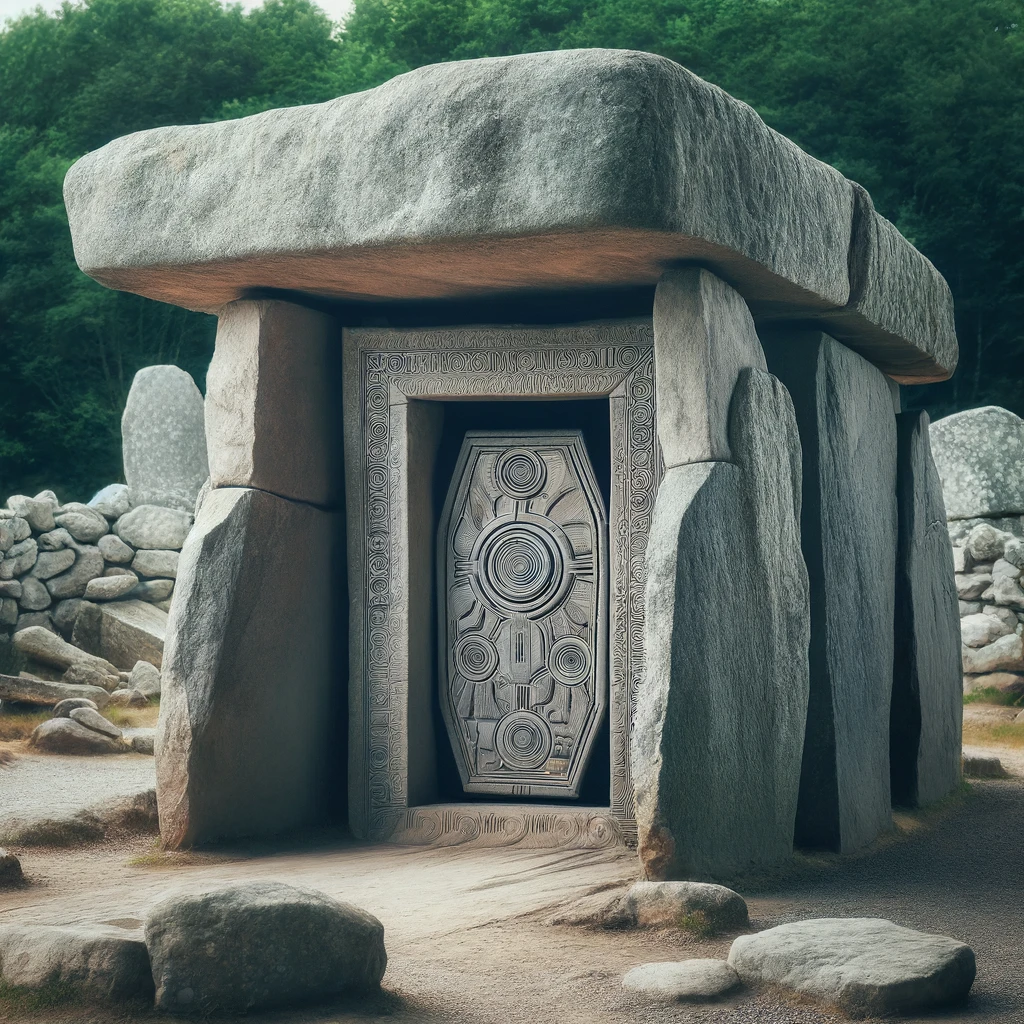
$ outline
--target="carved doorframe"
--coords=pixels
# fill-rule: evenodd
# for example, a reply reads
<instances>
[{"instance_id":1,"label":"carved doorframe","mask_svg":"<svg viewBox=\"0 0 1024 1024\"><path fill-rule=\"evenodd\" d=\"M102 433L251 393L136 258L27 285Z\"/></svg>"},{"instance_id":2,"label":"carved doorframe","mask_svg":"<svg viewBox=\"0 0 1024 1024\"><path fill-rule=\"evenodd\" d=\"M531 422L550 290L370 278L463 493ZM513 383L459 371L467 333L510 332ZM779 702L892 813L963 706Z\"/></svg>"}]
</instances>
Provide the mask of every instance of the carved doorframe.
<instances>
[{"instance_id":1,"label":"carved doorframe","mask_svg":"<svg viewBox=\"0 0 1024 1024\"><path fill-rule=\"evenodd\" d=\"M558 327L475 327L432 329L354 328L344 331L345 440L350 612L349 808L354 834L376 840L445 844L472 841L494 845L597 847L635 841L634 800L629 751L630 729L643 670L645 552L662 465L655 432L653 327L650 319ZM609 703L611 788L608 807L429 802L430 768L422 753L433 732L420 680L424 626L417 596L433 581L424 577L417 531L423 530L409 504L420 505L439 437L438 400L502 398L589 398L608 397L610 410L611 488L609 507Z\"/></svg>"}]
</instances>

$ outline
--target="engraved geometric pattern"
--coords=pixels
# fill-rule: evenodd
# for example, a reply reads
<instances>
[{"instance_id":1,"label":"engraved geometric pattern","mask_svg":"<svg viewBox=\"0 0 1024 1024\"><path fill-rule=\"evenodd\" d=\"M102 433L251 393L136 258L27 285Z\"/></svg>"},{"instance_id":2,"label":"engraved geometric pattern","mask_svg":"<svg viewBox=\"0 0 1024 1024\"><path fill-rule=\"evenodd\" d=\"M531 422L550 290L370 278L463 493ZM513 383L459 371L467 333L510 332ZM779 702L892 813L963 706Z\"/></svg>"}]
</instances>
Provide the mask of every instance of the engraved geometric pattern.
<instances>
[{"instance_id":1,"label":"engraved geometric pattern","mask_svg":"<svg viewBox=\"0 0 1024 1024\"><path fill-rule=\"evenodd\" d=\"M399 834L412 843L417 836L441 843L460 833L477 812L453 812L450 808L408 805L408 592L404 566L408 563L405 453L401 441L409 399L608 397L610 409L611 481L609 508L609 569L608 708L611 743L611 791L607 819L626 843L635 841L635 807L630 761L630 734L644 667L645 554L662 463L655 432L653 326L649 319L562 327L481 327L434 329L358 328L345 330L346 470L349 499L350 672L356 686L351 699L350 811L356 833L379 841ZM484 829L487 835L532 833L537 811L508 804ZM544 827L546 834L562 834L565 847L580 844L577 817L562 830Z\"/></svg>"},{"instance_id":2,"label":"engraved geometric pattern","mask_svg":"<svg viewBox=\"0 0 1024 1024\"><path fill-rule=\"evenodd\" d=\"M607 594L606 515L580 431L503 433L470 431L465 437L438 532L440 691L442 709L465 792L575 798L606 703L606 636Z\"/></svg>"}]
</instances>

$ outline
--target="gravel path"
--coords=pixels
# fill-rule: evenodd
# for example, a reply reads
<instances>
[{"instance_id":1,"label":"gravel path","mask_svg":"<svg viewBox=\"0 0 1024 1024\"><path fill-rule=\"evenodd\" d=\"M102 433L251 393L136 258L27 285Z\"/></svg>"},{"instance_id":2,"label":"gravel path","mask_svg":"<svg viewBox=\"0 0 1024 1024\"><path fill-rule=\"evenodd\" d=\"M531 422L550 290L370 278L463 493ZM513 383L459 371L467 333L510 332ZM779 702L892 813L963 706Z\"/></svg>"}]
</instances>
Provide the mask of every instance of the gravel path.
<instances>
[{"instance_id":1,"label":"gravel path","mask_svg":"<svg viewBox=\"0 0 1024 1024\"><path fill-rule=\"evenodd\" d=\"M149 906L171 890L199 890L246 878L271 878L316 888L365 907L384 921L389 958L384 994L368 1001L260 1015L261 1024L352 1024L387 1018L395 1024L534 1024L546 1018L567 1024L831 1024L841 1019L822 1009L767 993L743 993L725 1003L707 1007L651 1006L620 989L621 974L641 962L727 955L730 938L703 941L662 933L594 931L547 924L553 912L590 891L626 886L636 872L635 858L627 853L405 848L345 844L328 835L291 849L260 847L168 858L160 863L131 863L139 854L153 854L152 839L66 851L21 851L31 886L0 895L0 919L61 923L105 921L136 928ZM799 857L792 873L774 882L742 886L756 930L794 919L827 916L876 916L966 940L977 951L978 979L968 1005L926 1018L930 1022L1024 1022L1024 906L1018 876L1024 842L1024 777L1006 779L973 783L967 799L932 815L901 819L902 828L863 857ZM144 1010L124 1018L104 1011L63 1007L45 1014L10 1018L65 1024L106 1024L122 1020L164 1020ZM1020 772L1024 765L1014 757L1010 770Z\"/></svg>"}]
</instances>

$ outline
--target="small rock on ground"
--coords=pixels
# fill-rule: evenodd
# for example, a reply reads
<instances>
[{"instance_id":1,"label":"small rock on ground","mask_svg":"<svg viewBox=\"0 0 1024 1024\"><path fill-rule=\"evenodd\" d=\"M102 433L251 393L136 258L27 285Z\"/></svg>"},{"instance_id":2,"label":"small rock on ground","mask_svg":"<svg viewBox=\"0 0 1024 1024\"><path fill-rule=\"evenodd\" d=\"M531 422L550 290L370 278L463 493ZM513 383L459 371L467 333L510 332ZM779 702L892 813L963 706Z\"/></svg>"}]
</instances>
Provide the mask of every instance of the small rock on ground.
<instances>
[{"instance_id":1,"label":"small rock on ground","mask_svg":"<svg viewBox=\"0 0 1024 1024\"><path fill-rule=\"evenodd\" d=\"M740 935L732 944L728 961L746 984L773 984L838 1008L853 1018L913 1013L964 1001L975 979L975 955L969 946L952 938L919 932L876 918L810 920L783 925L752 935Z\"/></svg>"},{"instance_id":2,"label":"small rock on ground","mask_svg":"<svg viewBox=\"0 0 1024 1024\"><path fill-rule=\"evenodd\" d=\"M977 778L1005 778L1008 774L998 757L964 754L962 759L963 773L966 777Z\"/></svg>"},{"instance_id":3,"label":"small rock on ground","mask_svg":"<svg viewBox=\"0 0 1024 1024\"><path fill-rule=\"evenodd\" d=\"M73 709L69 715L70 720L111 739L119 740L123 737L120 729L101 715L97 710L85 707Z\"/></svg>"},{"instance_id":4,"label":"small rock on ground","mask_svg":"<svg viewBox=\"0 0 1024 1024\"><path fill-rule=\"evenodd\" d=\"M23 874L19 858L4 848L0 848L0 889L19 885L23 880Z\"/></svg>"},{"instance_id":5,"label":"small rock on ground","mask_svg":"<svg viewBox=\"0 0 1024 1024\"><path fill-rule=\"evenodd\" d=\"M649 963L631 969L624 977L622 983L623 989L658 1001L679 1002L705 1002L715 1000L733 991L741 985L740 977L726 961L715 959L692 959L679 962Z\"/></svg>"},{"instance_id":6,"label":"small rock on ground","mask_svg":"<svg viewBox=\"0 0 1024 1024\"><path fill-rule=\"evenodd\" d=\"M102 754L123 753L125 749L124 744L118 739L102 734L70 718L54 718L40 724L34 731L29 743L38 749L54 753L73 754ZM73 714L91 709L78 709Z\"/></svg>"},{"instance_id":7,"label":"small rock on ground","mask_svg":"<svg viewBox=\"0 0 1024 1024\"><path fill-rule=\"evenodd\" d=\"M639 881L634 884L616 906L610 907L606 927L672 927L695 932L710 933L745 928L748 923L748 908L742 897L732 890L717 884L683 881Z\"/></svg>"}]
</instances>

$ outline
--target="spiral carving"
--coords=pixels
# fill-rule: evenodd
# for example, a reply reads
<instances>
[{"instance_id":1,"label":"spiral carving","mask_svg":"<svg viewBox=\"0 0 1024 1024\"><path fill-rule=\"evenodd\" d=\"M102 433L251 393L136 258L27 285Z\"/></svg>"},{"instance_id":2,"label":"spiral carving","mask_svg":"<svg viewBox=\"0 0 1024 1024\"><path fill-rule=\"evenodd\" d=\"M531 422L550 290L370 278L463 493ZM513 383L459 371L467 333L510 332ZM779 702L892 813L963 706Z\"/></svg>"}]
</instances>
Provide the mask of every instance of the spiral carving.
<instances>
[{"instance_id":1,"label":"spiral carving","mask_svg":"<svg viewBox=\"0 0 1024 1024\"><path fill-rule=\"evenodd\" d=\"M546 466L543 460L536 452L523 448L510 448L499 455L495 462L494 474L496 483L502 492L515 500L525 500L536 496L543 489L547 474Z\"/></svg>"},{"instance_id":2,"label":"spiral carving","mask_svg":"<svg viewBox=\"0 0 1024 1024\"><path fill-rule=\"evenodd\" d=\"M568 686L575 686L585 682L590 676L592 657L590 647L580 638L571 635L562 637L554 642L549 653L547 665L549 671L556 680Z\"/></svg>"},{"instance_id":3,"label":"spiral carving","mask_svg":"<svg viewBox=\"0 0 1024 1024\"><path fill-rule=\"evenodd\" d=\"M495 733L495 748L505 764L515 769L526 770L539 768L546 762L552 750L553 742L551 731L547 723L540 715L528 710L519 710L506 715L499 723Z\"/></svg>"},{"instance_id":4,"label":"spiral carving","mask_svg":"<svg viewBox=\"0 0 1024 1024\"><path fill-rule=\"evenodd\" d=\"M516 521L497 524L497 528L482 536L478 552L480 571L476 581L484 600L496 610L505 614L516 613L531 615L541 613L553 607L564 594L568 581L565 550L567 543L560 543L550 530L534 523Z\"/></svg>"},{"instance_id":5,"label":"spiral carving","mask_svg":"<svg viewBox=\"0 0 1024 1024\"><path fill-rule=\"evenodd\" d=\"M472 634L459 639L454 654L455 665L460 674L470 681L481 682L490 678L498 668L499 655L493 641L479 634Z\"/></svg>"}]
</instances>

